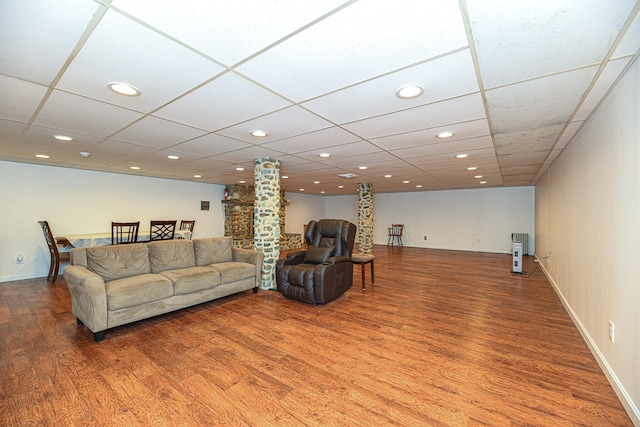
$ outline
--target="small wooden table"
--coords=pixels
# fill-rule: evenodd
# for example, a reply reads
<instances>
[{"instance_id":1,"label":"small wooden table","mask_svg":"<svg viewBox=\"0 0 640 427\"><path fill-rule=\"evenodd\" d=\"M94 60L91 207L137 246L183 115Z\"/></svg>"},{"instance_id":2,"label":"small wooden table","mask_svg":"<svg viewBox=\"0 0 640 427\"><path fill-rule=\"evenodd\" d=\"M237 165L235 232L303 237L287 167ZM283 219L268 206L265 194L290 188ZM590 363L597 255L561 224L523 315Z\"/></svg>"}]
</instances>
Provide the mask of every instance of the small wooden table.
<instances>
[{"instance_id":1,"label":"small wooden table","mask_svg":"<svg viewBox=\"0 0 640 427\"><path fill-rule=\"evenodd\" d=\"M354 264L361 264L362 290L365 290L365 264L371 264L371 268L372 286L374 283L374 262L375 256L371 254L354 253L351 257L351 262Z\"/></svg>"}]
</instances>

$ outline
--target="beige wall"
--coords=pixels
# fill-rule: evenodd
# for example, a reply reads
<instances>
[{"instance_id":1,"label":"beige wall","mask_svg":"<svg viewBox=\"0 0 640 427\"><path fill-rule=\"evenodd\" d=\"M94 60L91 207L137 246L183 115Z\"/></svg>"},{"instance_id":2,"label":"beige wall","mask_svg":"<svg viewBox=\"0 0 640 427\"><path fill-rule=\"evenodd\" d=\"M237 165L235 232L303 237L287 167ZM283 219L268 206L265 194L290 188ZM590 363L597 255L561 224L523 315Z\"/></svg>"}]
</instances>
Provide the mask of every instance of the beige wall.
<instances>
[{"instance_id":1,"label":"beige wall","mask_svg":"<svg viewBox=\"0 0 640 427\"><path fill-rule=\"evenodd\" d=\"M541 258L550 255L549 259L542 259L543 266L576 324L617 391L636 425L640 425L638 406L640 402L640 62L636 62L583 126L575 138L536 185L536 255ZM615 323L615 343L609 342L609 320Z\"/></svg>"}]
</instances>

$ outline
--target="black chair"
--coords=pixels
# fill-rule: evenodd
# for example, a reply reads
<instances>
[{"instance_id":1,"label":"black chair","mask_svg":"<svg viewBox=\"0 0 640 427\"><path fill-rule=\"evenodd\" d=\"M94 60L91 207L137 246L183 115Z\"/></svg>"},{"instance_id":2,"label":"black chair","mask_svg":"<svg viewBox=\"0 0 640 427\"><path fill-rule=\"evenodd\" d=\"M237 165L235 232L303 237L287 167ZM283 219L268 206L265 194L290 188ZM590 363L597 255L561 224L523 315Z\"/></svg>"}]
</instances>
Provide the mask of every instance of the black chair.
<instances>
[{"instance_id":1,"label":"black chair","mask_svg":"<svg viewBox=\"0 0 640 427\"><path fill-rule=\"evenodd\" d=\"M332 219L325 219L318 221L311 221L306 228L305 237L308 246L306 251L295 251L288 253L286 258L278 260L276 267L276 282L278 291L287 298L296 300L311 304L323 304L333 300L351 288L353 281L353 266L351 259L356 233L356 226L348 221Z\"/></svg>"},{"instance_id":2,"label":"black chair","mask_svg":"<svg viewBox=\"0 0 640 427\"><path fill-rule=\"evenodd\" d=\"M112 222L112 238L111 236L112 245L121 244L136 243L138 238L139 222Z\"/></svg>"},{"instance_id":3,"label":"black chair","mask_svg":"<svg viewBox=\"0 0 640 427\"><path fill-rule=\"evenodd\" d=\"M177 220L151 220L150 225L150 241L168 240L172 240L174 237Z\"/></svg>"},{"instance_id":4,"label":"black chair","mask_svg":"<svg viewBox=\"0 0 640 427\"><path fill-rule=\"evenodd\" d=\"M56 239L53 236L48 221L38 221L42 229L50 254L50 268L48 273L47 280L55 284L59 273L60 262L70 262L70 256L69 252L59 252Z\"/></svg>"},{"instance_id":5,"label":"black chair","mask_svg":"<svg viewBox=\"0 0 640 427\"><path fill-rule=\"evenodd\" d=\"M195 223L195 220L181 220L179 229L182 230L187 230L191 232L193 236L193 231Z\"/></svg>"}]
</instances>

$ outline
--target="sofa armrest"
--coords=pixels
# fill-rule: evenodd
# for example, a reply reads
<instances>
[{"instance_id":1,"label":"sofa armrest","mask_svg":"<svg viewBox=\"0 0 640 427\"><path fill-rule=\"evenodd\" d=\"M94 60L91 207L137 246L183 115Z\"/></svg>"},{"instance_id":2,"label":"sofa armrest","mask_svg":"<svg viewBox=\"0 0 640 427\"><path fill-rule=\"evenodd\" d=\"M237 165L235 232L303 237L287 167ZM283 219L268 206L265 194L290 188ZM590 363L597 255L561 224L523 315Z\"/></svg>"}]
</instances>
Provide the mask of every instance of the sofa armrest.
<instances>
[{"instance_id":1,"label":"sofa armrest","mask_svg":"<svg viewBox=\"0 0 640 427\"><path fill-rule=\"evenodd\" d=\"M260 286L262 279L262 269L264 257L263 253L258 251L246 249L236 248L234 247L232 250L232 258L234 262L242 262L249 263L254 265L256 269L255 283L255 288L258 288Z\"/></svg>"},{"instance_id":2,"label":"sofa armrest","mask_svg":"<svg viewBox=\"0 0 640 427\"><path fill-rule=\"evenodd\" d=\"M94 333L103 331L107 329L108 320L107 313L107 300L105 283L102 277L90 271L85 267L73 265L65 267L63 274L71 295L72 303L72 311L76 318L87 326Z\"/></svg>"}]
</instances>

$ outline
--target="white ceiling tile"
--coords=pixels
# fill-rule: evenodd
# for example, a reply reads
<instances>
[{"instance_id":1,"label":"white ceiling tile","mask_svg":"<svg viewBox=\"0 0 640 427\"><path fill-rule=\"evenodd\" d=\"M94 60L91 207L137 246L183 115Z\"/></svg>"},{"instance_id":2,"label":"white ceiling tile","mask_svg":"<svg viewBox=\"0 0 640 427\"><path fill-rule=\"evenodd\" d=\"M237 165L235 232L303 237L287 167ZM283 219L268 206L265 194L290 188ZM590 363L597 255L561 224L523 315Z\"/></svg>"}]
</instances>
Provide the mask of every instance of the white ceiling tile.
<instances>
[{"instance_id":1,"label":"white ceiling tile","mask_svg":"<svg viewBox=\"0 0 640 427\"><path fill-rule=\"evenodd\" d=\"M164 104L206 80L221 72L223 68L209 60L127 18L113 11L108 11L100 23L71 64L57 86L61 89L139 111L148 112ZM143 93L139 96L123 96L111 91L106 85L111 82L123 82L133 85Z\"/></svg>"},{"instance_id":2,"label":"white ceiling tile","mask_svg":"<svg viewBox=\"0 0 640 427\"><path fill-rule=\"evenodd\" d=\"M46 85L50 85L65 63L95 13L100 7L96 2L85 0L35 0L23 1L16 0L12 1L4 1L0 8L0 69L3 74Z\"/></svg>"},{"instance_id":3,"label":"white ceiling tile","mask_svg":"<svg viewBox=\"0 0 640 427\"><path fill-rule=\"evenodd\" d=\"M112 156L121 158L125 160L132 160L137 159L155 151L155 148L149 147L113 140L106 140L97 145L92 147L89 151L93 154L104 156Z\"/></svg>"},{"instance_id":4,"label":"white ceiling tile","mask_svg":"<svg viewBox=\"0 0 640 427\"><path fill-rule=\"evenodd\" d=\"M2 95L0 98L0 118L28 122L45 95L47 91L47 87L40 85L31 83L1 75L0 76L0 92Z\"/></svg>"},{"instance_id":5,"label":"white ceiling tile","mask_svg":"<svg viewBox=\"0 0 640 427\"><path fill-rule=\"evenodd\" d=\"M604 58L617 36L634 5L635 0L621 0L613 2L606 0L525 0L506 2L502 0L466 0L481 70L486 89L596 63Z\"/></svg>"},{"instance_id":6,"label":"white ceiling tile","mask_svg":"<svg viewBox=\"0 0 640 427\"><path fill-rule=\"evenodd\" d=\"M538 127L545 127L567 122L589 85L596 72L596 67L589 67L584 69L563 73L487 91L486 95L494 131L497 134Z\"/></svg>"},{"instance_id":7,"label":"white ceiling tile","mask_svg":"<svg viewBox=\"0 0 640 427\"><path fill-rule=\"evenodd\" d=\"M27 124L20 122L0 119L0 143L7 144L8 147L12 147L17 141Z\"/></svg>"},{"instance_id":8,"label":"white ceiling tile","mask_svg":"<svg viewBox=\"0 0 640 427\"><path fill-rule=\"evenodd\" d=\"M612 57L613 58L617 58L623 56L627 56L636 54L640 48L640 14L637 14L634 20L627 30L622 40L616 48Z\"/></svg>"},{"instance_id":9,"label":"white ceiling tile","mask_svg":"<svg viewBox=\"0 0 640 427\"><path fill-rule=\"evenodd\" d=\"M343 0L308 2L303 5L297 0L262 1L250 0L237 0L226 2L212 2L208 0L191 0L188 5L172 0L114 0L112 5L140 19L166 33L183 41L194 48L230 66L264 48L313 21L319 16L326 14L341 4Z\"/></svg>"},{"instance_id":10,"label":"white ceiling tile","mask_svg":"<svg viewBox=\"0 0 640 427\"><path fill-rule=\"evenodd\" d=\"M487 119L480 119L467 122L451 124L446 126L393 135L379 138L372 138L370 141L383 149L390 150L428 144L441 143L445 141L452 141L482 136L490 135L489 125ZM444 139L436 138L438 134L445 131L451 131L456 134L449 138Z\"/></svg>"},{"instance_id":11,"label":"white ceiling tile","mask_svg":"<svg viewBox=\"0 0 640 427\"><path fill-rule=\"evenodd\" d=\"M389 151L399 157L408 159L415 157L430 155L434 155L450 153L451 157L455 157L455 153L465 153L480 149L493 149L493 143L490 136L485 136L454 141L447 141L439 143L392 150Z\"/></svg>"},{"instance_id":12,"label":"white ceiling tile","mask_svg":"<svg viewBox=\"0 0 640 427\"><path fill-rule=\"evenodd\" d=\"M463 122L481 119L486 117L483 101L480 94L472 94L457 98L418 107L378 117L362 120L341 126L366 139L398 134Z\"/></svg>"},{"instance_id":13,"label":"white ceiling tile","mask_svg":"<svg viewBox=\"0 0 640 427\"><path fill-rule=\"evenodd\" d=\"M34 123L45 126L96 136L107 136L141 117L140 113L92 100L68 93L55 90L48 99L46 103L36 118Z\"/></svg>"},{"instance_id":14,"label":"white ceiling tile","mask_svg":"<svg viewBox=\"0 0 640 427\"><path fill-rule=\"evenodd\" d=\"M179 122L210 131L215 131L276 110L292 104L291 103L261 87L233 73L226 73L209 83L155 112L155 116Z\"/></svg>"},{"instance_id":15,"label":"white ceiling tile","mask_svg":"<svg viewBox=\"0 0 640 427\"><path fill-rule=\"evenodd\" d=\"M520 131L495 135L495 144L498 155L510 154L520 152L548 150L554 145L564 126L563 124L541 128L531 129Z\"/></svg>"},{"instance_id":16,"label":"white ceiling tile","mask_svg":"<svg viewBox=\"0 0 640 427\"><path fill-rule=\"evenodd\" d=\"M398 0L393 2L380 1L370 2L357 2L329 17L240 66L239 71L295 101L302 101L424 60L468 45L467 39L458 2L451 0L428 0L417 2L413 0ZM282 65L287 67L288 79L282 79Z\"/></svg>"},{"instance_id":17,"label":"white ceiling tile","mask_svg":"<svg viewBox=\"0 0 640 427\"><path fill-rule=\"evenodd\" d=\"M303 106L337 123L346 123L443 100L479 91L477 78L469 49L465 50L431 60L421 64L320 97L304 103ZM421 85L426 90L422 96L411 99L401 99L396 96L396 90L408 84Z\"/></svg>"},{"instance_id":18,"label":"white ceiling tile","mask_svg":"<svg viewBox=\"0 0 640 427\"><path fill-rule=\"evenodd\" d=\"M626 57L621 59L609 61L601 75L598 78L594 86L583 103L582 104L573 118L574 121L581 121L586 119L596 107L614 83L629 62L630 58Z\"/></svg>"},{"instance_id":19,"label":"white ceiling tile","mask_svg":"<svg viewBox=\"0 0 640 427\"><path fill-rule=\"evenodd\" d=\"M360 155L381 152L379 148L372 144L366 141L359 141L357 142L349 143L335 146L325 150L324 148L318 148L304 152L296 153L296 156L315 161L321 161L324 160L318 156L325 151L333 157L348 156L357 153Z\"/></svg>"},{"instance_id":20,"label":"white ceiling tile","mask_svg":"<svg viewBox=\"0 0 640 427\"><path fill-rule=\"evenodd\" d=\"M250 163L251 168L253 167L253 160L266 157L271 157L277 159L285 153L258 146L249 147L216 155L216 158L224 161L248 164ZM250 162L246 159L251 159Z\"/></svg>"},{"instance_id":21,"label":"white ceiling tile","mask_svg":"<svg viewBox=\"0 0 640 427\"><path fill-rule=\"evenodd\" d=\"M282 139L296 135L304 134L325 128L332 127L333 124L297 106L292 106L224 129L217 132L219 134L234 138L254 144L264 144L270 141ZM268 136L263 138L257 138L250 135L253 130L263 130L268 132Z\"/></svg>"},{"instance_id":22,"label":"white ceiling tile","mask_svg":"<svg viewBox=\"0 0 640 427\"><path fill-rule=\"evenodd\" d=\"M336 126L312 132L278 140L273 142L262 144L263 147L290 153L297 153L312 150L326 148L346 143L357 142L360 138L341 128Z\"/></svg>"},{"instance_id":23,"label":"white ceiling tile","mask_svg":"<svg viewBox=\"0 0 640 427\"><path fill-rule=\"evenodd\" d=\"M238 150L244 148L252 146L253 145L247 143L216 134L207 134L172 147L177 153L185 153L205 157L214 156L221 153Z\"/></svg>"},{"instance_id":24,"label":"white ceiling tile","mask_svg":"<svg viewBox=\"0 0 640 427\"><path fill-rule=\"evenodd\" d=\"M133 143L150 147L163 148L183 142L203 135L205 131L154 117L148 116L112 136L112 139Z\"/></svg>"}]
</instances>

